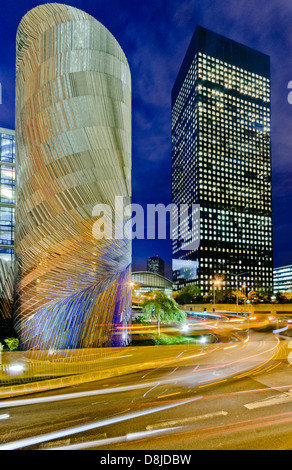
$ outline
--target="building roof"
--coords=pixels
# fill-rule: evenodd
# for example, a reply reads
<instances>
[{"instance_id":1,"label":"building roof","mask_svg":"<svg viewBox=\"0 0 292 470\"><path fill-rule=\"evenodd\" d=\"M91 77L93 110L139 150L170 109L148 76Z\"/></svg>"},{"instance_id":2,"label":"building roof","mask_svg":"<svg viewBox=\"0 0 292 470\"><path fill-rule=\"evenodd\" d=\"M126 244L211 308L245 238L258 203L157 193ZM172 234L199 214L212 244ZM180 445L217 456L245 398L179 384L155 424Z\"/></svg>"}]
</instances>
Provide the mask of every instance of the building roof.
<instances>
[{"instance_id":1,"label":"building roof","mask_svg":"<svg viewBox=\"0 0 292 470\"><path fill-rule=\"evenodd\" d=\"M142 285L145 285L153 287L167 287L172 289L172 281L156 273L151 272L147 271L138 271L136 272L132 272L132 278L133 282L136 282Z\"/></svg>"}]
</instances>

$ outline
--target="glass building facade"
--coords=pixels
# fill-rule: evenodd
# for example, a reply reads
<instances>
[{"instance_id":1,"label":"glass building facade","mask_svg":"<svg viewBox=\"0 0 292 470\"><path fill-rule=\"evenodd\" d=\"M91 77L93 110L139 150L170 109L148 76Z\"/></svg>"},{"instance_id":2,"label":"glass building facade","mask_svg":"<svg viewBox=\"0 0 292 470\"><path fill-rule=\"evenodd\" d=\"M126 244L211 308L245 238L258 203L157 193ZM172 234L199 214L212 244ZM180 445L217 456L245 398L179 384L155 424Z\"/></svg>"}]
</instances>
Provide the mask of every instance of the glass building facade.
<instances>
[{"instance_id":1,"label":"glass building facade","mask_svg":"<svg viewBox=\"0 0 292 470\"><path fill-rule=\"evenodd\" d=\"M171 298L173 291L172 286L172 282L168 279L158 274L142 271L132 272L132 281L133 297L141 299L145 295L150 292L156 291L160 291L164 293Z\"/></svg>"},{"instance_id":2,"label":"glass building facade","mask_svg":"<svg viewBox=\"0 0 292 470\"><path fill-rule=\"evenodd\" d=\"M162 276L164 276L165 272L165 264L163 260L159 257L157 256L153 256L155 257L149 257L147 260L147 271L150 272L158 274Z\"/></svg>"},{"instance_id":3,"label":"glass building facade","mask_svg":"<svg viewBox=\"0 0 292 470\"><path fill-rule=\"evenodd\" d=\"M13 130L0 128L0 224L0 259L8 261L12 261L14 252L14 222L15 200L15 134Z\"/></svg>"},{"instance_id":4,"label":"glass building facade","mask_svg":"<svg viewBox=\"0 0 292 470\"><path fill-rule=\"evenodd\" d=\"M188 284L197 284L204 295L212 289L216 278L222 288L236 288L238 282L246 284L248 289L271 288L273 283L271 182L270 107L270 61L268 56L203 28L197 26L172 91L172 199L174 204L199 204L200 210L199 248L187 251L182 249L180 239L173 239L173 277L176 288Z\"/></svg>"},{"instance_id":5,"label":"glass building facade","mask_svg":"<svg viewBox=\"0 0 292 470\"><path fill-rule=\"evenodd\" d=\"M274 293L281 292L292 292L292 265L288 265L290 266L286 266L274 268Z\"/></svg>"}]
</instances>

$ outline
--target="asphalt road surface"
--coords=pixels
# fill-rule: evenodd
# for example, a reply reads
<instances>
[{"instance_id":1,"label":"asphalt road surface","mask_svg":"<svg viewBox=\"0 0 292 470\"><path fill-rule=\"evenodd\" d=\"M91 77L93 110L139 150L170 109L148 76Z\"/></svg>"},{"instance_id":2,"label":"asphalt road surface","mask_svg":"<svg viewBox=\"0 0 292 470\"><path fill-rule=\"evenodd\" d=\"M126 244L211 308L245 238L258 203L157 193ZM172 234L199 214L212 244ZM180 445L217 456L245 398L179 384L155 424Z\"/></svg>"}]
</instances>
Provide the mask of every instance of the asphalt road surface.
<instances>
[{"instance_id":1,"label":"asphalt road surface","mask_svg":"<svg viewBox=\"0 0 292 470\"><path fill-rule=\"evenodd\" d=\"M190 354L183 344L175 363L136 373L68 388L0 401L0 450L42 450L46 449L71 450L107 450L114 453L134 450L151 451L216 450L292 450L292 388L291 367L287 357L289 350L287 341L281 341L270 332L259 332L251 331L249 341L219 344L209 352L203 347L195 354Z\"/></svg>"}]
</instances>

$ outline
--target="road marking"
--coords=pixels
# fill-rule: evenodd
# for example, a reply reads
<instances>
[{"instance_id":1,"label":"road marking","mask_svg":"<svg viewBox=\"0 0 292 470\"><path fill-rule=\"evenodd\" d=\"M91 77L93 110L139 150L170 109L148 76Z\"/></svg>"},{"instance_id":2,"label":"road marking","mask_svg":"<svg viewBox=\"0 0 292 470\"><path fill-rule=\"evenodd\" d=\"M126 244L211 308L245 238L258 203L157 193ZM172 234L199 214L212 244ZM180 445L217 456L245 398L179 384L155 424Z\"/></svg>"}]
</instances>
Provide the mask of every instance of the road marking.
<instances>
[{"instance_id":1,"label":"road marking","mask_svg":"<svg viewBox=\"0 0 292 470\"><path fill-rule=\"evenodd\" d=\"M151 414L187 404L202 398L201 396L184 401L177 402L173 404L156 407L145 410L112 417L99 421L90 423L45 434L39 435L10 442L0 445L0 450L13 450L27 447L57 439L59 440L66 436L85 432L90 430L95 429L120 422Z\"/></svg>"},{"instance_id":2,"label":"road marking","mask_svg":"<svg viewBox=\"0 0 292 470\"><path fill-rule=\"evenodd\" d=\"M289 391L283 394L279 394L265 399L247 404L243 405L249 409L253 409L267 406L271 406L280 404L284 404L292 401L292 390L289 390Z\"/></svg>"},{"instance_id":3,"label":"road marking","mask_svg":"<svg viewBox=\"0 0 292 470\"><path fill-rule=\"evenodd\" d=\"M208 383L203 385L201 385L197 388L201 388L216 384L216 386L219 382L220 383L227 381L227 379L223 379L223 380L211 382ZM199 383L203 382L201 381L197 382Z\"/></svg>"},{"instance_id":4,"label":"road marking","mask_svg":"<svg viewBox=\"0 0 292 470\"><path fill-rule=\"evenodd\" d=\"M150 431L145 431L133 433L129 433L123 436L116 437L97 440L80 443L73 444L65 446L59 447L52 447L46 450L75 450L86 449L94 447L105 446L131 441L139 439L144 439L163 434L168 433L174 432L180 429L180 427L175 427L173 428L169 428Z\"/></svg>"},{"instance_id":5,"label":"road marking","mask_svg":"<svg viewBox=\"0 0 292 470\"><path fill-rule=\"evenodd\" d=\"M217 412L191 417L186 418L177 420L168 421L161 423L157 423L153 425L150 425L146 426L146 429L149 430L159 429L162 425L163 428L168 427L172 427L178 425L180 426L195 422L201 420L213 418L219 416L225 416L229 413L227 412L222 410Z\"/></svg>"},{"instance_id":6,"label":"road marking","mask_svg":"<svg viewBox=\"0 0 292 470\"><path fill-rule=\"evenodd\" d=\"M0 414L0 419L7 419L11 416L8 414L2 414L1 416Z\"/></svg>"},{"instance_id":7,"label":"road marking","mask_svg":"<svg viewBox=\"0 0 292 470\"><path fill-rule=\"evenodd\" d=\"M158 398L162 398L171 396L179 394L181 394L181 392L175 392L173 393L167 394L156 397Z\"/></svg>"}]
</instances>

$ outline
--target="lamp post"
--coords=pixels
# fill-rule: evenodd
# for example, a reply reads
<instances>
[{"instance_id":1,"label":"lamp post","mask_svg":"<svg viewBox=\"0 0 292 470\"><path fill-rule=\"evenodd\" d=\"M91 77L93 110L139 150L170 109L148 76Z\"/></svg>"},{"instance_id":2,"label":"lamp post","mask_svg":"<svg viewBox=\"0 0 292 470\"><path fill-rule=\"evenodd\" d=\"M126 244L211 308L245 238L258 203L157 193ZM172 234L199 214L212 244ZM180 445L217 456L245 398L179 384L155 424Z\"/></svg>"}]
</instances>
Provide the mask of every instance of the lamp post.
<instances>
[{"instance_id":1,"label":"lamp post","mask_svg":"<svg viewBox=\"0 0 292 470\"><path fill-rule=\"evenodd\" d=\"M219 285L218 286L221 284L221 281L217 279L218 280L214 280L213 285L213 308L214 312L216 308L215 307L215 302L216 304L215 297L215 285Z\"/></svg>"},{"instance_id":2,"label":"lamp post","mask_svg":"<svg viewBox=\"0 0 292 470\"><path fill-rule=\"evenodd\" d=\"M235 273L236 281L236 311L238 315L238 277L242 275L247 274L250 272L248 271L244 272L243 272L236 274Z\"/></svg>"},{"instance_id":3,"label":"lamp post","mask_svg":"<svg viewBox=\"0 0 292 470\"><path fill-rule=\"evenodd\" d=\"M242 286L242 293L244 296L244 312L245 314L246 304L246 291L247 285L244 283Z\"/></svg>"}]
</instances>

